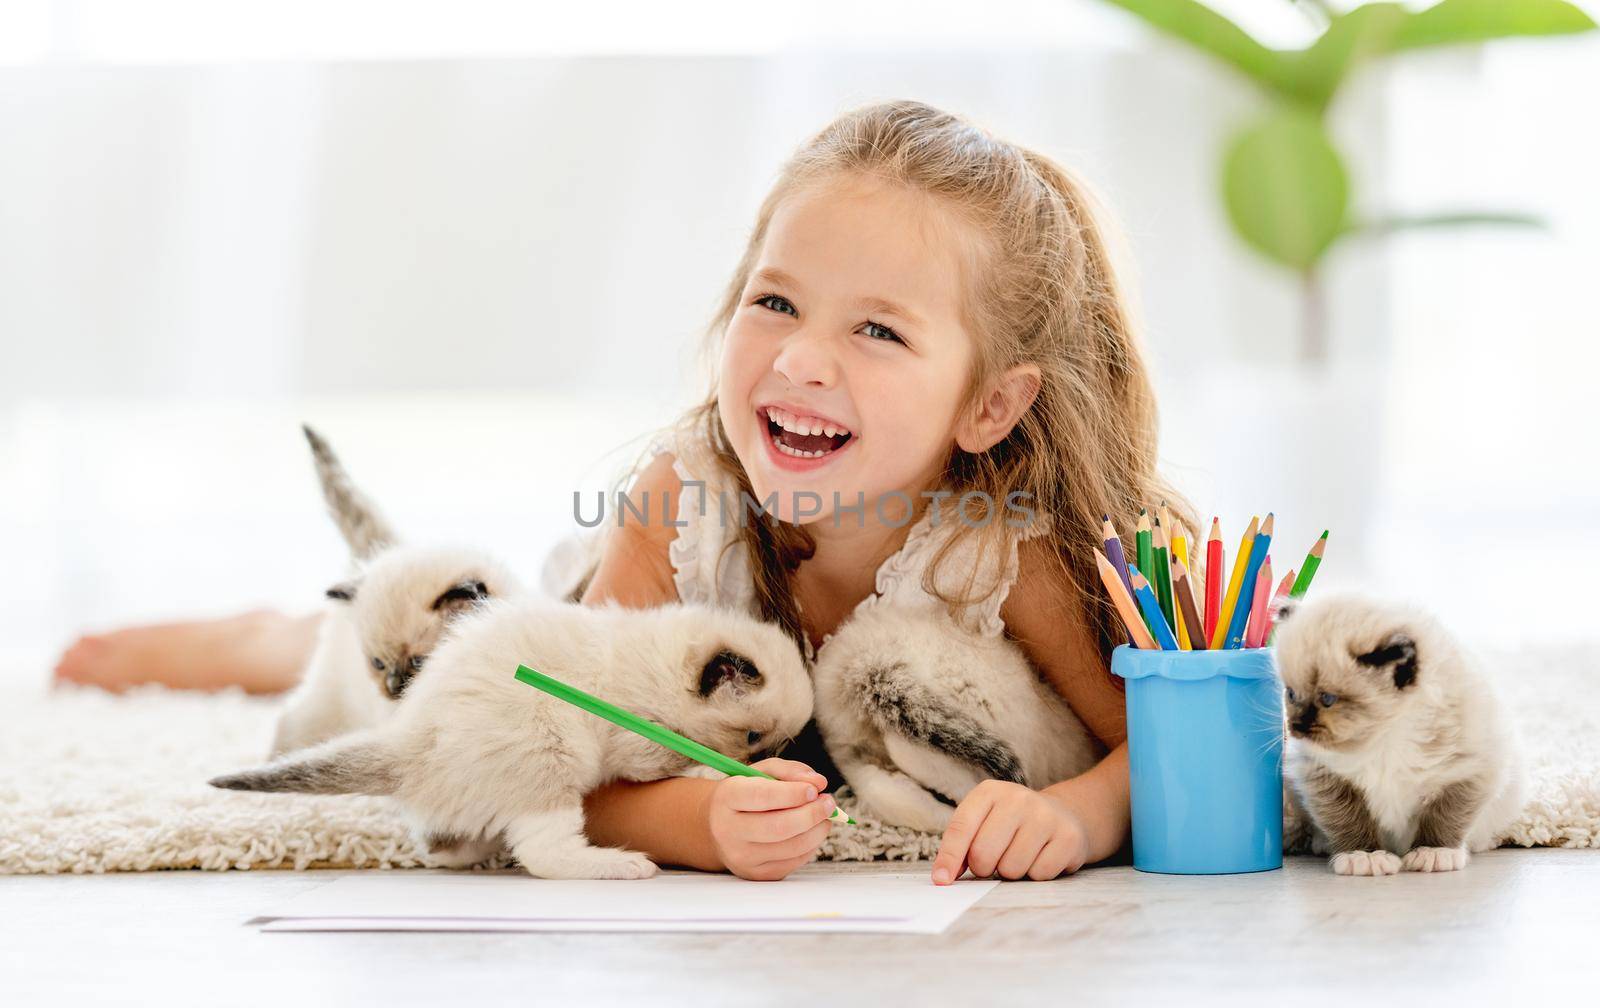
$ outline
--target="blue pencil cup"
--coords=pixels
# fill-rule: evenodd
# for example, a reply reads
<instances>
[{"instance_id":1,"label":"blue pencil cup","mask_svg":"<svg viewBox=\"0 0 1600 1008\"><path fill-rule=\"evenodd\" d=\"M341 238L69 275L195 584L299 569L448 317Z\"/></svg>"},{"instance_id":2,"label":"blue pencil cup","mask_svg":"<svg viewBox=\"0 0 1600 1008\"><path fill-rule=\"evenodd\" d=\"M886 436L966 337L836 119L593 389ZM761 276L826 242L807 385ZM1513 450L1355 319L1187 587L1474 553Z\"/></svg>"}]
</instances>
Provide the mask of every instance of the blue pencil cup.
<instances>
[{"instance_id":1,"label":"blue pencil cup","mask_svg":"<svg viewBox=\"0 0 1600 1008\"><path fill-rule=\"evenodd\" d=\"M1136 649L1123 644L1113 651L1112 671L1126 680L1134 864L1141 871L1174 874L1226 874L1270 870L1282 867L1282 789L1283 731L1282 688L1271 649L1184 651Z\"/></svg>"}]
</instances>

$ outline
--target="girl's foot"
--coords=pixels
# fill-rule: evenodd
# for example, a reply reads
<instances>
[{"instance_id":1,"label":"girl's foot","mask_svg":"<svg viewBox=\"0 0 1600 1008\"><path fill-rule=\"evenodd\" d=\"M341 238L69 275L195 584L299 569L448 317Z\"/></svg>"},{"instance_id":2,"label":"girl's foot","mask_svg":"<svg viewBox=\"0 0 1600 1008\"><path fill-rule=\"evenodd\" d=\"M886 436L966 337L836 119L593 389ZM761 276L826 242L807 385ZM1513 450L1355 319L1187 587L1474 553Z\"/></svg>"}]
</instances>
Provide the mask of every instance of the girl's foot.
<instances>
[{"instance_id":1,"label":"girl's foot","mask_svg":"<svg viewBox=\"0 0 1600 1008\"><path fill-rule=\"evenodd\" d=\"M314 646L319 615L292 617L270 610L259 610L221 619L142 626L82 637L63 654L54 672L55 681L97 686L117 692L151 682L175 688L213 690L239 685L251 693L278 693L297 685L303 667Z\"/></svg>"}]
</instances>

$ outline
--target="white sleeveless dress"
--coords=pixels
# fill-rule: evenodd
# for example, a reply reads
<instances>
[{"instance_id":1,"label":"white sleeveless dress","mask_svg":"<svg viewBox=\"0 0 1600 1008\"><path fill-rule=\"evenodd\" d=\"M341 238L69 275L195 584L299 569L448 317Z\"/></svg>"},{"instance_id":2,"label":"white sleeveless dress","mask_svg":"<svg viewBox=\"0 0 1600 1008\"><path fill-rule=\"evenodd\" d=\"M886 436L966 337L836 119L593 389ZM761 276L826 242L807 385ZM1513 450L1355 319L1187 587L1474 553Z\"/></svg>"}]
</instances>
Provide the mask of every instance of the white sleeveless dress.
<instances>
[{"instance_id":1,"label":"white sleeveless dress","mask_svg":"<svg viewBox=\"0 0 1600 1008\"><path fill-rule=\"evenodd\" d=\"M678 531L669 548L675 586L681 601L725 606L760 615L746 549L738 541L739 492L718 475L718 470L689 439L662 437L652 445L651 455L671 451L680 486L677 498ZM923 586L924 573L946 538L962 530L961 523L928 507L912 526L902 547L877 568L873 593L857 604L851 615L872 606L887 605L931 612L948 612L949 606ZM1018 543L1042 533L1046 523L1037 519L1009 539L1005 548L981 558L973 536L958 544L941 569L938 586L957 597L967 585L968 572L981 561L986 568L974 585L994 587L986 596L952 614L969 633L996 637L1005 631L999 611L1018 575ZM608 510L605 522L568 537L557 546L546 560L540 581L546 593L573 600L583 590L598 563L605 526L615 521L615 510ZM807 640L807 661L813 661L832 637L830 633L815 650ZM652 502L648 514L661 514Z\"/></svg>"}]
</instances>

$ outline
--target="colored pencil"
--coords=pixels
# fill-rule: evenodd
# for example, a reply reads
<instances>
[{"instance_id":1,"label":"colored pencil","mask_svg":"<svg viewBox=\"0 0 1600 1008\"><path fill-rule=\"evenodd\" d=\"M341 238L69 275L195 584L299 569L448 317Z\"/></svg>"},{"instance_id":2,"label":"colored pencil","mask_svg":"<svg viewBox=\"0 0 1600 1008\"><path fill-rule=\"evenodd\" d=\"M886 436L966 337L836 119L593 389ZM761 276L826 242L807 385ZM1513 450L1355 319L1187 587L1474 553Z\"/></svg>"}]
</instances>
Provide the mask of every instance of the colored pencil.
<instances>
[{"instance_id":1,"label":"colored pencil","mask_svg":"<svg viewBox=\"0 0 1600 1008\"><path fill-rule=\"evenodd\" d=\"M1173 589L1179 604L1179 610L1185 626L1203 627L1192 589L1193 578L1182 559L1173 562ZM1189 638L1187 646L1180 638L1180 646L1190 650L1203 650L1207 647L1204 635L1198 632Z\"/></svg>"},{"instance_id":2,"label":"colored pencil","mask_svg":"<svg viewBox=\"0 0 1600 1008\"><path fill-rule=\"evenodd\" d=\"M1178 593L1177 584L1177 569L1180 562L1186 569L1190 561L1187 548L1187 538L1181 525L1175 524L1172 528L1173 533L1170 541L1173 590L1176 602ZM1193 646L1189 633L1189 626L1194 625L1180 603L1175 605L1177 621L1176 636L1182 649L1191 650ZM1193 572L1188 572L1189 576L1186 580L1192 582L1194 578Z\"/></svg>"},{"instance_id":3,"label":"colored pencil","mask_svg":"<svg viewBox=\"0 0 1600 1008\"><path fill-rule=\"evenodd\" d=\"M1298 599L1305 594L1322 559L1329 532L1326 530L1311 548L1306 558L1304 566L1289 593L1289 597Z\"/></svg>"},{"instance_id":4,"label":"colored pencil","mask_svg":"<svg viewBox=\"0 0 1600 1008\"><path fill-rule=\"evenodd\" d=\"M1269 512L1250 547L1250 556L1245 572L1240 595L1228 623L1225 648L1238 648L1242 645L1247 626L1247 621L1254 596L1255 581L1260 568L1266 557L1271 544L1274 516Z\"/></svg>"},{"instance_id":5,"label":"colored pencil","mask_svg":"<svg viewBox=\"0 0 1600 1008\"><path fill-rule=\"evenodd\" d=\"M1204 632L1206 639L1206 646L1210 648L1220 616L1223 581L1224 551L1219 518L1214 516L1206 545L1204 581Z\"/></svg>"},{"instance_id":6,"label":"colored pencil","mask_svg":"<svg viewBox=\"0 0 1600 1008\"><path fill-rule=\"evenodd\" d=\"M1272 569L1270 553L1264 559L1257 575L1252 605L1242 645L1248 648L1258 648L1263 646L1265 635L1272 588Z\"/></svg>"},{"instance_id":7,"label":"colored pencil","mask_svg":"<svg viewBox=\"0 0 1600 1008\"><path fill-rule=\"evenodd\" d=\"M1157 518L1153 531L1154 575L1154 585L1161 608L1168 625L1175 628L1177 624L1171 589L1169 551L1166 529Z\"/></svg>"},{"instance_id":8,"label":"colored pencil","mask_svg":"<svg viewBox=\"0 0 1600 1008\"><path fill-rule=\"evenodd\" d=\"M1124 585L1118 572L1104 554L1096 550L1097 566L1106 590L1133 640L1135 647L1143 649L1159 649L1150 633L1144 620L1139 613L1130 584Z\"/></svg>"},{"instance_id":9,"label":"colored pencil","mask_svg":"<svg viewBox=\"0 0 1600 1008\"><path fill-rule=\"evenodd\" d=\"M1289 596L1290 590L1296 578L1296 573L1292 568L1280 582L1274 594L1270 604L1270 611L1267 618L1266 644L1271 645L1276 631L1276 622L1280 607Z\"/></svg>"},{"instance_id":10,"label":"colored pencil","mask_svg":"<svg viewBox=\"0 0 1600 1008\"><path fill-rule=\"evenodd\" d=\"M1131 601L1132 590L1128 575L1126 558L1120 537L1108 515L1104 515L1102 528L1105 554L1118 574L1128 592Z\"/></svg>"},{"instance_id":11,"label":"colored pencil","mask_svg":"<svg viewBox=\"0 0 1600 1008\"><path fill-rule=\"evenodd\" d=\"M1177 650L1177 643L1160 612L1159 603L1147 579L1137 570L1130 570L1130 579L1133 585L1134 592L1145 615L1147 623L1153 624L1152 630L1155 639L1162 650Z\"/></svg>"},{"instance_id":12,"label":"colored pencil","mask_svg":"<svg viewBox=\"0 0 1600 1008\"><path fill-rule=\"evenodd\" d=\"M1259 519L1253 516L1241 540L1239 550L1235 557L1233 567L1221 605L1217 624L1211 635L1210 644L1212 649L1222 649L1249 563L1251 549L1257 534Z\"/></svg>"},{"instance_id":13,"label":"colored pencil","mask_svg":"<svg viewBox=\"0 0 1600 1008\"><path fill-rule=\"evenodd\" d=\"M773 779L770 775L682 735L524 665L519 665L513 677L518 680L700 763L729 775ZM855 821L836 806L828 818L855 825Z\"/></svg>"},{"instance_id":14,"label":"colored pencil","mask_svg":"<svg viewBox=\"0 0 1600 1008\"><path fill-rule=\"evenodd\" d=\"M1154 563L1152 529L1147 510L1141 508L1135 534L1135 559L1130 568L1136 566L1140 571L1152 572ZM1147 619L1147 626L1154 634L1154 627L1149 625ZM1130 592L1132 591L1130 579Z\"/></svg>"}]
</instances>

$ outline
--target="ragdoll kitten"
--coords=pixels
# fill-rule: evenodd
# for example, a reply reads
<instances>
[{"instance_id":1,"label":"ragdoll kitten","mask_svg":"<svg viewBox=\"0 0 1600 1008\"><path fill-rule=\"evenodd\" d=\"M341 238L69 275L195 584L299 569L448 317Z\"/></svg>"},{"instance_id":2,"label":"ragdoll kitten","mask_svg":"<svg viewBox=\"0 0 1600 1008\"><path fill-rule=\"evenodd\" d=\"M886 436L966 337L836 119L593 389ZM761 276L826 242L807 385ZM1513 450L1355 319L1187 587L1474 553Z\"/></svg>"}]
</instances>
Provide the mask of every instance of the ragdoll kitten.
<instances>
[{"instance_id":1,"label":"ragdoll kitten","mask_svg":"<svg viewBox=\"0 0 1600 1008\"><path fill-rule=\"evenodd\" d=\"M581 606L541 599L494 600L458 622L432 656L429 674L419 678L385 723L252 770L216 778L210 784L235 790L392 795L407 808L421 841L454 866L471 865L508 845L528 873L545 878L643 878L657 869L642 853L591 846L583 834L583 796L615 778L648 781L678 774L697 763L514 679L519 662L695 739L735 759L746 760L797 735L810 716L813 693L796 643L776 627L735 611L679 603L645 610Z\"/></svg>"},{"instance_id":2,"label":"ragdoll kitten","mask_svg":"<svg viewBox=\"0 0 1600 1008\"><path fill-rule=\"evenodd\" d=\"M270 755L282 754L382 720L422 667L450 622L488 598L512 594L519 590L512 573L485 553L464 548L397 546L397 538L372 503L355 487L329 445L310 426L305 428L328 509L350 549L357 576L327 590L327 596L341 603L326 613L312 657L279 722Z\"/></svg>"},{"instance_id":3,"label":"ragdoll kitten","mask_svg":"<svg viewBox=\"0 0 1600 1008\"><path fill-rule=\"evenodd\" d=\"M1434 618L1421 611L1347 594L1284 606L1276 639L1277 662L1283 679L1290 739L1287 770L1291 788L1311 822L1314 852L1332 854L1331 869L1341 875L1388 875L1401 871L1452 871L1465 867L1470 851L1490 850L1523 806L1523 778L1514 734L1487 681L1473 659Z\"/></svg>"},{"instance_id":4,"label":"ragdoll kitten","mask_svg":"<svg viewBox=\"0 0 1600 1008\"><path fill-rule=\"evenodd\" d=\"M814 674L817 724L829 753L866 811L884 822L930 832L943 832L958 802L981 781L992 778L1041 787L1081 773L1097 761L1097 745L1063 699L1039 677L1016 644L1002 637L982 637L966 632L947 617L876 606L862 610L837 631L822 650Z\"/></svg>"}]
</instances>

